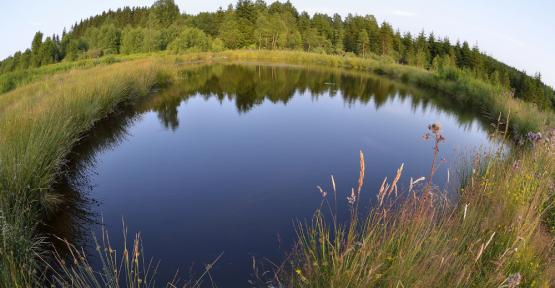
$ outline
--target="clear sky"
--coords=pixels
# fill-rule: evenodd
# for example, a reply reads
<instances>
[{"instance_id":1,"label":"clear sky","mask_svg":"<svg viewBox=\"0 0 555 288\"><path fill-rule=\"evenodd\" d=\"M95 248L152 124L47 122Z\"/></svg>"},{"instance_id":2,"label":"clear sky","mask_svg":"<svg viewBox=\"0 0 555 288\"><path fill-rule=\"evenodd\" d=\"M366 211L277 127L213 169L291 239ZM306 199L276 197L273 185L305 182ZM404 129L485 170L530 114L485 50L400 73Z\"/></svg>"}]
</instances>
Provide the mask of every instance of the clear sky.
<instances>
[{"instance_id":1,"label":"clear sky","mask_svg":"<svg viewBox=\"0 0 555 288\"><path fill-rule=\"evenodd\" d=\"M298 10L312 12L338 13L344 16L350 12L358 15L373 14L380 22L386 20L402 31L417 33L422 30L432 31L439 36L448 36L453 42L458 39L467 41L472 45L477 43L481 50L508 64L531 74L538 72L542 73L544 81L555 87L555 17L555 1L543 0L507 0L503 1L463 0L446 1L434 0L321 0L317 1L299 0L290 0ZM0 58L4 58L19 50L27 49L35 32L39 30L48 35L61 32L64 27L68 28L78 20L100 13L104 10L127 6L147 6L152 4L155 0L43 0L0 0ZM236 0L206 0L198 1L176 0L182 12L193 14L202 11L214 11L219 7L225 7Z\"/></svg>"}]
</instances>

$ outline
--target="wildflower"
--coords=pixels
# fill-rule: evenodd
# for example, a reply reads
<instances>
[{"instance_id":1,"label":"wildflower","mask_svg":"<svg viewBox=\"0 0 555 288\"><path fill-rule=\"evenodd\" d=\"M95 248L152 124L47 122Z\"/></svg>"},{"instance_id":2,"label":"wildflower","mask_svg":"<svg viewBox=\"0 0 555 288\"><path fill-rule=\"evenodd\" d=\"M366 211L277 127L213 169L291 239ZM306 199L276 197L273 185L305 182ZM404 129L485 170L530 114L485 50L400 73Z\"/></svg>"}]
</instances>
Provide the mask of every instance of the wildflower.
<instances>
[{"instance_id":1,"label":"wildflower","mask_svg":"<svg viewBox=\"0 0 555 288\"><path fill-rule=\"evenodd\" d=\"M445 139L443 135L441 133L441 124L438 122L436 122L429 125L428 126L428 130L433 134L434 134L435 141L438 143L444 141L445 141ZM426 141L430 139L433 136L429 133L425 133L422 138Z\"/></svg>"},{"instance_id":2,"label":"wildflower","mask_svg":"<svg viewBox=\"0 0 555 288\"><path fill-rule=\"evenodd\" d=\"M439 123L433 123L428 126L428 128L431 132L432 130L432 133L436 134L440 132L441 128L441 124Z\"/></svg>"},{"instance_id":3,"label":"wildflower","mask_svg":"<svg viewBox=\"0 0 555 288\"><path fill-rule=\"evenodd\" d=\"M507 278L507 287L511 288L515 288L519 286L522 278L521 274L517 272L518 273L513 274Z\"/></svg>"},{"instance_id":4,"label":"wildflower","mask_svg":"<svg viewBox=\"0 0 555 288\"><path fill-rule=\"evenodd\" d=\"M531 131L526 134L526 136L527 140L534 144L538 143L543 138L541 133L539 132L533 132Z\"/></svg>"},{"instance_id":5,"label":"wildflower","mask_svg":"<svg viewBox=\"0 0 555 288\"><path fill-rule=\"evenodd\" d=\"M295 271L296 273L300 278L302 282L307 282L308 280L303 274L301 269L300 268L296 268Z\"/></svg>"}]
</instances>

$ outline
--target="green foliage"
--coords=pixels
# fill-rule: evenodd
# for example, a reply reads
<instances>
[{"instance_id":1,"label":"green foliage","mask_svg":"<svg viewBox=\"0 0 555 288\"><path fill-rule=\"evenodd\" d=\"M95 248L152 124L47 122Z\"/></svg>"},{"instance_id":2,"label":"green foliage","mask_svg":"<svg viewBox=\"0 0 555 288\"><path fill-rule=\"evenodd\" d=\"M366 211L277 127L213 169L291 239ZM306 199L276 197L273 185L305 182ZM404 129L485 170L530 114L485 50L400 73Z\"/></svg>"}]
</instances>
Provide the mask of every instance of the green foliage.
<instances>
[{"instance_id":1,"label":"green foliage","mask_svg":"<svg viewBox=\"0 0 555 288\"><path fill-rule=\"evenodd\" d=\"M357 48L358 48L356 52L363 57L366 56L369 50L369 38L368 34L366 30L363 30L359 32L359 33L357 41Z\"/></svg>"},{"instance_id":2,"label":"green foliage","mask_svg":"<svg viewBox=\"0 0 555 288\"><path fill-rule=\"evenodd\" d=\"M149 8L125 8L102 13L76 23L69 33L63 32L62 41L55 35L43 41L43 34L39 32L34 36L29 53L19 52L0 62L0 73L4 73L58 62L64 59L71 60L120 53L127 54L163 51L187 28L196 28L213 38L218 37L228 49L254 48L263 49L295 49L330 54L355 53L364 57L382 56L398 63L434 70L434 59L448 55L455 63L457 69L468 71L476 78L514 91L514 96L537 105L541 109L555 108L555 91L538 78L512 68L482 53L477 46L471 47L467 42L451 44L449 39L422 32L415 37L409 33L402 34L385 21L380 26L373 15L358 16L350 14L344 19L337 14L331 16L318 12L311 16L305 12L299 13L290 2L283 3L277 2L268 5L263 1L239 0L234 7L230 5L227 10L220 9L215 12L205 12L194 15L182 15L173 0L158 0Z\"/></svg>"},{"instance_id":3,"label":"green foliage","mask_svg":"<svg viewBox=\"0 0 555 288\"><path fill-rule=\"evenodd\" d=\"M144 42L145 36L142 28L133 28L129 27L124 30L122 40L121 52L127 54L143 52Z\"/></svg>"},{"instance_id":4,"label":"green foliage","mask_svg":"<svg viewBox=\"0 0 555 288\"><path fill-rule=\"evenodd\" d=\"M224 51L225 49L225 45L223 41L219 38L216 38L212 40L211 45L211 51L218 52Z\"/></svg>"},{"instance_id":5,"label":"green foliage","mask_svg":"<svg viewBox=\"0 0 555 288\"><path fill-rule=\"evenodd\" d=\"M104 54L116 54L120 52L121 38L121 31L113 24L105 24L98 28L94 27L86 31L86 32L83 38L87 44L89 49L95 49L100 51Z\"/></svg>"},{"instance_id":6,"label":"green foliage","mask_svg":"<svg viewBox=\"0 0 555 288\"><path fill-rule=\"evenodd\" d=\"M202 30L195 28L187 28L181 32L178 37L169 44L168 49L169 50L175 53L189 52L192 51L198 52L210 50L211 46L211 40ZM222 44L216 43L217 46Z\"/></svg>"},{"instance_id":7,"label":"green foliage","mask_svg":"<svg viewBox=\"0 0 555 288\"><path fill-rule=\"evenodd\" d=\"M32 55L31 60L31 64L33 67L37 67L41 65L40 53L42 42L43 34L39 31L38 33L37 31L32 41L31 49Z\"/></svg>"},{"instance_id":8,"label":"green foliage","mask_svg":"<svg viewBox=\"0 0 555 288\"><path fill-rule=\"evenodd\" d=\"M178 7L173 0L157 0L152 6L150 10L150 24L155 25L158 27L162 28L170 26L178 17L180 13Z\"/></svg>"},{"instance_id":9,"label":"green foliage","mask_svg":"<svg viewBox=\"0 0 555 288\"><path fill-rule=\"evenodd\" d=\"M384 22L380 28L379 33L379 51L380 55L391 55L393 52L393 48L394 34L392 26L386 22Z\"/></svg>"},{"instance_id":10,"label":"green foliage","mask_svg":"<svg viewBox=\"0 0 555 288\"><path fill-rule=\"evenodd\" d=\"M163 42L162 34L160 30L147 28L142 30L143 34L143 45L142 52L152 52L159 51L161 50L164 43Z\"/></svg>"},{"instance_id":11,"label":"green foliage","mask_svg":"<svg viewBox=\"0 0 555 288\"><path fill-rule=\"evenodd\" d=\"M258 48L270 49L285 48L288 41L288 32L286 24L277 13L272 15L260 15L256 21L256 28L254 32Z\"/></svg>"},{"instance_id":12,"label":"green foliage","mask_svg":"<svg viewBox=\"0 0 555 288\"><path fill-rule=\"evenodd\" d=\"M115 54L119 53L120 44L121 40L121 32L116 26L112 24L113 25L105 25L101 27L100 32L102 36L101 37L102 48L104 48L105 54Z\"/></svg>"},{"instance_id":13,"label":"green foliage","mask_svg":"<svg viewBox=\"0 0 555 288\"><path fill-rule=\"evenodd\" d=\"M240 29L238 21L235 18L233 14L229 14L225 16L225 17L219 29L218 37L223 41L226 47L230 49L234 49L241 48L246 42L243 34Z\"/></svg>"}]
</instances>

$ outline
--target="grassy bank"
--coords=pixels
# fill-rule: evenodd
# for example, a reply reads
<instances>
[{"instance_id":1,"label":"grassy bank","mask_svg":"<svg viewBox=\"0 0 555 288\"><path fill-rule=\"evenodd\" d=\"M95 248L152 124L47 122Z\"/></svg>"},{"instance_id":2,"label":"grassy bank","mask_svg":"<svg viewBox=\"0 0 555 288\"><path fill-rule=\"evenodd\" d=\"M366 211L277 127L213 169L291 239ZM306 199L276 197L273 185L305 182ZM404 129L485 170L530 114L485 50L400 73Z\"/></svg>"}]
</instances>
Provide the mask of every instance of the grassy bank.
<instances>
[{"instance_id":1,"label":"grassy bank","mask_svg":"<svg viewBox=\"0 0 555 288\"><path fill-rule=\"evenodd\" d=\"M437 90L456 103L484 110L496 121L499 114L510 115L512 135L522 135L529 131L537 131L554 123L553 113L536 109L533 105L516 100L497 88L454 71L432 71L390 63L376 58L345 57L286 51L252 51L242 50L213 53L195 53L179 55L139 55L100 59L84 63L62 63L31 70L0 96L0 272L0 287L32 287L40 273L38 262L43 246L35 229L42 216L63 201L51 188L75 143L100 119L108 116L122 105L143 97L155 86L162 85L173 78L180 67L195 63L228 62L264 62L337 67L377 73L408 83ZM547 148L537 148L531 151L513 155L508 160L496 159L486 162L484 173L472 175L459 203L454 206L433 206L429 209L413 209L414 205L428 207L419 202L385 218L377 210L363 223L344 228L348 235L342 238L332 237L323 218L317 217L316 225L300 236L302 250L293 258L293 268L286 275L291 286L325 287L346 279L352 279L353 288L371 284L391 286L400 278L403 286L426 284L415 278L426 271L442 271L429 273L429 283L471 285L490 279L492 284L512 273L519 273L525 279L538 279L542 284L550 281L545 268L549 263L548 237L542 231L540 223L552 186L554 160ZM518 161L518 170L513 167Z\"/></svg>"},{"instance_id":2,"label":"grassy bank","mask_svg":"<svg viewBox=\"0 0 555 288\"><path fill-rule=\"evenodd\" d=\"M311 224L299 226L299 244L288 261L284 263L275 281L288 287L552 287L555 283L554 238L543 224L549 217L555 193L555 153L550 143L541 143L531 151L517 152L505 159L493 154L483 158L475 158L468 175L467 182L459 192L459 199L454 203L445 202L441 191L425 185L412 191L399 192L407 198L396 198L397 188L396 181L389 182L390 188L380 189L378 196L383 196L383 202L362 217L353 216L348 225L337 224L332 217L323 217L329 206L332 211L334 197L328 195L337 194L334 183L329 185L328 193L324 193L323 208L317 211ZM350 207L353 215L357 215L357 202ZM378 187L369 187L361 191L376 191ZM350 194L341 194L335 197L345 197ZM358 190L364 181L359 181ZM360 175L364 175L363 164Z\"/></svg>"},{"instance_id":3,"label":"grassy bank","mask_svg":"<svg viewBox=\"0 0 555 288\"><path fill-rule=\"evenodd\" d=\"M64 168L64 162L71 149L81 136L91 128L96 121L112 113L120 105L146 95L153 86L164 84L170 77L167 67L154 58L62 73L1 95L0 96L0 224L2 228L0 236L0 282L5 287L32 287L38 273L37 258L41 251L40 240L34 231L43 214L62 201L55 192L50 190L57 176Z\"/></svg>"},{"instance_id":4,"label":"grassy bank","mask_svg":"<svg viewBox=\"0 0 555 288\"><path fill-rule=\"evenodd\" d=\"M40 80L52 75L71 70L80 69L85 69L103 65L109 65L118 62L126 61L143 58L145 58L150 54L134 54L130 55L112 55L100 58L82 59L84 60L62 62L54 64L43 66L36 68L31 68L0 74L0 94L10 91L35 81Z\"/></svg>"},{"instance_id":5,"label":"grassy bank","mask_svg":"<svg viewBox=\"0 0 555 288\"><path fill-rule=\"evenodd\" d=\"M523 135L530 131L541 131L547 126L552 127L555 122L555 117L552 111L542 111L533 104L514 98L510 92L475 78L471 75L456 68L439 68L435 70L428 70L421 68L393 63L385 58L376 56L364 58L351 56L328 55L296 51L258 50L231 50L220 52L191 53L174 55L163 52L144 54L120 55L111 55L102 58L60 63L27 70L0 75L0 93L11 90L39 79L43 79L60 72L76 69L81 69L118 62L149 58L163 58L168 62L185 65L190 63L239 62L245 61L254 62L311 65L342 68L375 73L393 79L421 87L435 90L442 93L452 101L462 106L476 109L495 122L499 117L511 119L511 132L513 136Z\"/></svg>"}]
</instances>

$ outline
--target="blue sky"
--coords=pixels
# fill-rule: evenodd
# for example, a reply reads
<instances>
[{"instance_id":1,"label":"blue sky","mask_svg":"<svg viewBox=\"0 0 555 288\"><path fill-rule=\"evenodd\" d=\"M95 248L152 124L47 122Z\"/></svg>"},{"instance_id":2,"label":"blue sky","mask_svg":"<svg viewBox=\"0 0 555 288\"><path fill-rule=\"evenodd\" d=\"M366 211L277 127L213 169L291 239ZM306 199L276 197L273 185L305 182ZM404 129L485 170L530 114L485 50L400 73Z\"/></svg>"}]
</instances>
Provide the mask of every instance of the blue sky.
<instances>
[{"instance_id":1,"label":"blue sky","mask_svg":"<svg viewBox=\"0 0 555 288\"><path fill-rule=\"evenodd\" d=\"M456 0L452 1L428 0L365 0L322 0L316 1L290 0L298 9L312 12L338 13L345 16L350 12L358 14L373 14L380 22L385 20L401 30L416 33L422 30L432 31L439 36L448 36L453 42L458 39L467 41L472 44L478 44L483 51L508 64L531 74L538 72L542 73L544 81L555 87L555 36L555 19L552 15L555 10L555 1L538 0L520 1L515 0L501 1ZM77 21L105 10L126 6L150 6L155 0L70 0L54 0L42 1L20 0L16 1L2 0L0 4L0 38L3 42L0 46L0 58L5 58L16 51L28 48L35 32L39 30L48 35L61 32L64 27L68 28ZM202 11L215 11L219 6L225 7L236 0L209 0L197 1L175 0L182 11L193 14Z\"/></svg>"}]
</instances>

